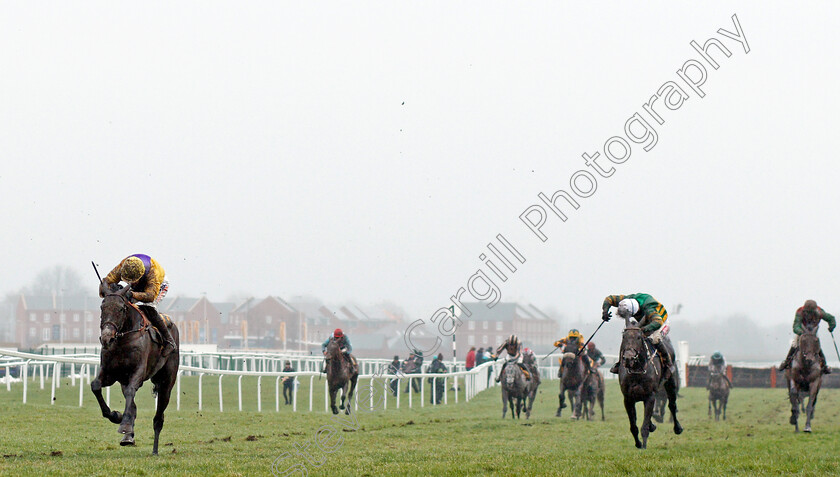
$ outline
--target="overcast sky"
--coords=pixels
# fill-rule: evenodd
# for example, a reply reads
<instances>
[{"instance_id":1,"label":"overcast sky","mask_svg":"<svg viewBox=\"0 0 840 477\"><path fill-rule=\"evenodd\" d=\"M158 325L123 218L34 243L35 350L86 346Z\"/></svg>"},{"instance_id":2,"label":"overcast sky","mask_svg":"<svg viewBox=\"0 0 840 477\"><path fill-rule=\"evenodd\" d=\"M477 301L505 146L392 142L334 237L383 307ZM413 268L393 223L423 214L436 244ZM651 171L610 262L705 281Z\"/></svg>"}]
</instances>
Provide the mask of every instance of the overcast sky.
<instances>
[{"instance_id":1,"label":"overcast sky","mask_svg":"<svg viewBox=\"0 0 840 477\"><path fill-rule=\"evenodd\" d=\"M108 269L129 253L147 253L163 263L175 294L200 294L219 301L234 293L318 296L329 303L395 301L416 318L426 319L479 270L491 273L479 257L501 233L527 260L503 283L496 278L502 299L555 308L569 318L597 320L605 294L649 292L671 309L684 306L670 321L711 319L739 313L772 323L788 322L805 299L814 298L829 312L839 313L840 165L836 150L838 99L838 5L772 7L766 3L591 3L567 7L558 2L268 2L100 2L35 5L25 2L0 6L0 222L3 226L0 290L11 291L30 282L40 269L58 264L74 267L95 285L90 260ZM570 192L569 177L586 166L580 154L597 152L600 166L616 168L576 210L566 207L567 223L549 214L542 228L544 243L520 221L520 213L561 188ZM657 130L657 144L647 152L634 142L628 161L614 165L602 156L606 139L624 135L625 121L638 112ZM676 73L687 60L703 60L689 43L714 37L732 52L729 59L712 47L719 69L709 68L701 99ZM689 96L678 110L660 109L664 125L656 124L642 107L669 80L681 85ZM717 31L736 32L731 16L736 13L750 50Z\"/></svg>"}]
</instances>

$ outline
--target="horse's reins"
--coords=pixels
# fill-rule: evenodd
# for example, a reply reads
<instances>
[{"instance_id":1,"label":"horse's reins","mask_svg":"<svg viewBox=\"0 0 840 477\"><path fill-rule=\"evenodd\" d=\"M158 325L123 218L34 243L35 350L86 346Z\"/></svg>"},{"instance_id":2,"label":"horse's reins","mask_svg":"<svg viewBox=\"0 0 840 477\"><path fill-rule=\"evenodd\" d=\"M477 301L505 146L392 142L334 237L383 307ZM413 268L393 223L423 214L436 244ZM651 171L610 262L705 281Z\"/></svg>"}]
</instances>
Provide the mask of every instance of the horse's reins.
<instances>
[{"instance_id":1,"label":"horse's reins","mask_svg":"<svg viewBox=\"0 0 840 477\"><path fill-rule=\"evenodd\" d=\"M144 332L152 325L143 311L136 305L132 303L123 295L116 293L112 293L105 296L117 296L123 299L123 301L139 313L143 321L143 325L139 328L126 331L119 331L114 323L109 321L102 324L101 329L109 325L116 331L115 339L117 339L136 332Z\"/></svg>"}]
</instances>

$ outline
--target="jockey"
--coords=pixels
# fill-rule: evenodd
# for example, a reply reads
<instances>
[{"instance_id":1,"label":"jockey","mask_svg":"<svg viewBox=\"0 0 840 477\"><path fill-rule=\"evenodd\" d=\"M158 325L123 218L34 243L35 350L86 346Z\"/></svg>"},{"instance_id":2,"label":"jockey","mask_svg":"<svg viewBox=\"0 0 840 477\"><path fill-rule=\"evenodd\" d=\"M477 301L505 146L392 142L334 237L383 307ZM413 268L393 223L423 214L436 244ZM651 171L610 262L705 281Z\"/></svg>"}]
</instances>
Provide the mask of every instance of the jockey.
<instances>
[{"instance_id":1,"label":"jockey","mask_svg":"<svg viewBox=\"0 0 840 477\"><path fill-rule=\"evenodd\" d=\"M343 332L340 328L337 328L329 338L322 343L322 353L325 354L326 353L326 349L331 339L337 341L341 349L344 354L349 356L352 351L352 346L349 339Z\"/></svg>"},{"instance_id":2,"label":"jockey","mask_svg":"<svg viewBox=\"0 0 840 477\"><path fill-rule=\"evenodd\" d=\"M583 350L585 341L581 333L576 329L572 329L565 338L563 338L554 342L554 346L558 348L569 344L576 345L578 353L584 355L583 363L588 371L591 371L590 360L586 358L586 352L580 352ZM558 358L561 365L558 370L558 378L562 378L562 372L563 368L562 364L563 358L562 356Z\"/></svg>"},{"instance_id":3,"label":"jockey","mask_svg":"<svg viewBox=\"0 0 840 477\"><path fill-rule=\"evenodd\" d=\"M526 366L523 363L523 357L520 351L522 346L519 338L515 335L511 335L507 340L498 347L495 353L497 357L504 349L508 354L508 358L504 363L496 380L496 382L500 382L503 373L508 363L514 361L522 369L526 376L526 380L530 380L530 373Z\"/></svg>"},{"instance_id":4,"label":"jockey","mask_svg":"<svg viewBox=\"0 0 840 477\"><path fill-rule=\"evenodd\" d=\"M155 307L162 299L168 290L169 283L165 279L165 272L162 266L154 259L147 255L141 254L134 254L124 259L103 279L99 289L99 297L104 297L110 290L110 285L116 284L121 281L126 283L131 287L125 296L133 303L140 302L143 306L144 313L153 326L158 329L164 341L164 345L161 351L161 356L166 357L177 347L168 328Z\"/></svg>"},{"instance_id":5,"label":"jockey","mask_svg":"<svg viewBox=\"0 0 840 477\"><path fill-rule=\"evenodd\" d=\"M787 356L778 369L783 370L789 367L794 354L798 348L799 344L799 338L803 331L803 326L817 328L821 319L828 323L828 331L832 333L836 326L836 321L834 316L826 312L816 304L815 300L808 300L795 312L795 319L793 325L793 331L796 335ZM827 365L825 356L821 348L820 350L820 361L823 374L830 374L831 370Z\"/></svg>"},{"instance_id":6,"label":"jockey","mask_svg":"<svg viewBox=\"0 0 840 477\"><path fill-rule=\"evenodd\" d=\"M610 307L617 307L619 316L626 319L635 318L644 334L655 347L660 357L663 371L661 381L667 380L674 371L673 362L666 346L662 341L662 328L667 319L668 315L665 307L648 294L638 293L627 295L611 295L606 297L602 305L602 319L608 322L611 316ZM611 369L611 373L617 374L620 361L619 359ZM623 348L619 353L620 357L623 353Z\"/></svg>"},{"instance_id":7,"label":"jockey","mask_svg":"<svg viewBox=\"0 0 840 477\"><path fill-rule=\"evenodd\" d=\"M722 376L726 381L731 388L731 382L726 374L726 365L725 360L723 356L719 351L715 351L711 357L708 368L709 368L709 378L707 384L707 390L709 387L711 382L711 378L713 374L718 374Z\"/></svg>"},{"instance_id":8,"label":"jockey","mask_svg":"<svg viewBox=\"0 0 840 477\"><path fill-rule=\"evenodd\" d=\"M587 345L587 354L592 361L593 368L597 368L603 365L606 361L606 359L601 351L597 349L595 343L590 341Z\"/></svg>"}]
</instances>

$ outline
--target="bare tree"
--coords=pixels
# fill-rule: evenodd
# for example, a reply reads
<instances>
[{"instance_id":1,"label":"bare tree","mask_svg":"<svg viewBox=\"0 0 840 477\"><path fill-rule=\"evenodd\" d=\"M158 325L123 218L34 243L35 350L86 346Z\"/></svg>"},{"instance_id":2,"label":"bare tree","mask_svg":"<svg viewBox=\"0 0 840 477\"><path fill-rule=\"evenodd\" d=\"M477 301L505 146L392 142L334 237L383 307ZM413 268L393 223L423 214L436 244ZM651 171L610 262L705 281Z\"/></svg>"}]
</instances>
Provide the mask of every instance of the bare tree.
<instances>
[{"instance_id":1,"label":"bare tree","mask_svg":"<svg viewBox=\"0 0 840 477\"><path fill-rule=\"evenodd\" d=\"M75 269L60 265L55 266L44 269L38 273L30 286L24 288L23 292L36 295L50 295L54 294L68 296L79 296L90 294L90 290L84 284L80 275Z\"/></svg>"}]
</instances>

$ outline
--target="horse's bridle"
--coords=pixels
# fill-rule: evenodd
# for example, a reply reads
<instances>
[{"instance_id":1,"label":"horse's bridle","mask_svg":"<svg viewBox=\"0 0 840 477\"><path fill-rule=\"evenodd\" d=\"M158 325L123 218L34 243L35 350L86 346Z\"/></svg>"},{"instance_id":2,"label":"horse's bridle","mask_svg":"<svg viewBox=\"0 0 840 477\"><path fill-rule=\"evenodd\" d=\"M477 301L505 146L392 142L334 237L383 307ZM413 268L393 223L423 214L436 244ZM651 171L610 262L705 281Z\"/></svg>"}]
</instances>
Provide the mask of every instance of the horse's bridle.
<instances>
[{"instance_id":1,"label":"horse's bridle","mask_svg":"<svg viewBox=\"0 0 840 477\"><path fill-rule=\"evenodd\" d=\"M106 321L100 324L100 328L101 332L107 326L111 327L115 333L114 339L116 340L133 333L146 331L149 327L150 323L148 319L139 307L130 302L128 298L119 293L109 293L104 296L116 296L121 298L124 302L126 304L137 311L143 319L143 324L140 328L134 329L128 331L122 332L117 328L116 324L111 321Z\"/></svg>"}]
</instances>

